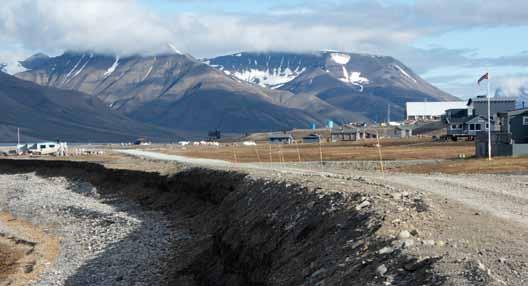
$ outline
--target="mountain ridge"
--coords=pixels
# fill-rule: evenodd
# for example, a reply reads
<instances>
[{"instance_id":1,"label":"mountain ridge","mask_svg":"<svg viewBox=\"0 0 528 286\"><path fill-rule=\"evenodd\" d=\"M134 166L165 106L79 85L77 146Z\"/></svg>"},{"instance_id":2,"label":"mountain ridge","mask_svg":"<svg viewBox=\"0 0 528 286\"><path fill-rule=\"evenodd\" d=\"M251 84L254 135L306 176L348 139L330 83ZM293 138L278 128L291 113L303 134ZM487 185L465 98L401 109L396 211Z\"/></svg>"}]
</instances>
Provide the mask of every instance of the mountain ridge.
<instances>
[{"instance_id":1,"label":"mountain ridge","mask_svg":"<svg viewBox=\"0 0 528 286\"><path fill-rule=\"evenodd\" d=\"M173 141L183 137L183 133L143 124L132 120L111 110L102 102L98 99L80 92L40 86L34 83L16 78L0 71L0 97L2 104L0 108L0 137L2 142L11 142L15 140L7 138L16 138L16 131L19 127L25 139L52 140L59 139L71 142L129 142L143 136L155 141Z\"/></svg>"}]
</instances>

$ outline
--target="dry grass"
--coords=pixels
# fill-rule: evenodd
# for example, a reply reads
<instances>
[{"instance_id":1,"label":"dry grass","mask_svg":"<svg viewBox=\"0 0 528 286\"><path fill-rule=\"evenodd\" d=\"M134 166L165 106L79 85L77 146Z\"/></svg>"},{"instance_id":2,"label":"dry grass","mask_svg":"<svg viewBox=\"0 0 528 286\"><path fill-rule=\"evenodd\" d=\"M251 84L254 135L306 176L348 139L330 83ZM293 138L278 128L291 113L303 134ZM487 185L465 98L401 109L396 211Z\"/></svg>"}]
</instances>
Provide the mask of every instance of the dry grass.
<instances>
[{"instance_id":1,"label":"dry grass","mask_svg":"<svg viewBox=\"0 0 528 286\"><path fill-rule=\"evenodd\" d=\"M379 160L379 151L375 141L365 141L361 142L341 143L312 144L286 145L278 145L260 144L255 146L226 145L219 147L192 146L184 148L174 146L154 146L148 149L169 154L174 154L200 158L219 159L234 162L296 162L317 161L321 160L321 152L323 161L371 160ZM438 143L428 142L423 139L415 140L392 140L382 141L382 155L384 160L406 160L429 159L456 159L460 153L470 157L474 152L474 147L472 143L461 142L453 143Z\"/></svg>"},{"instance_id":2,"label":"dry grass","mask_svg":"<svg viewBox=\"0 0 528 286\"><path fill-rule=\"evenodd\" d=\"M528 157L520 157L516 158L508 157L497 157L490 161L486 159L474 159L450 161L443 162L435 164L425 164L421 165L405 166L394 169L394 171L414 173L422 173L426 174L433 173L461 174L466 173L466 174L473 173L497 173L520 174L528 174Z\"/></svg>"}]
</instances>

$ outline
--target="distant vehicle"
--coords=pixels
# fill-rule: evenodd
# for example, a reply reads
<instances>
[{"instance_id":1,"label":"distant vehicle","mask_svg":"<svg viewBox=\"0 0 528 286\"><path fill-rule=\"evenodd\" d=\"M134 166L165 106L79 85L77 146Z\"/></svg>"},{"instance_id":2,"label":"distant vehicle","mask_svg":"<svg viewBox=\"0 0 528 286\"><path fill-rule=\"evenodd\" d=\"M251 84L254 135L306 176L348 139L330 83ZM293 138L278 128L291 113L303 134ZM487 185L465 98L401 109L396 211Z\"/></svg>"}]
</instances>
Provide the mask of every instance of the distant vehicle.
<instances>
[{"instance_id":1,"label":"distant vehicle","mask_svg":"<svg viewBox=\"0 0 528 286\"><path fill-rule=\"evenodd\" d=\"M151 142L144 138L139 138L132 144L137 145L147 146L152 144Z\"/></svg>"}]
</instances>

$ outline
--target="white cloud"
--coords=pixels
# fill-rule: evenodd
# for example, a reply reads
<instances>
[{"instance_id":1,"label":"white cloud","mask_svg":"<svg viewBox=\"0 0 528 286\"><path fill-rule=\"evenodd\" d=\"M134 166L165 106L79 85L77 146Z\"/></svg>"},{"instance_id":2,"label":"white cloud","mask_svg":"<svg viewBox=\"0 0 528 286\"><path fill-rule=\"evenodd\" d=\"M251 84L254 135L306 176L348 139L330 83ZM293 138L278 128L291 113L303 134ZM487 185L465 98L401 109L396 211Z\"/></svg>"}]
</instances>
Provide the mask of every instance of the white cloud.
<instances>
[{"instance_id":1,"label":"white cloud","mask_svg":"<svg viewBox=\"0 0 528 286\"><path fill-rule=\"evenodd\" d=\"M313 15L317 12L309 9L275 10L268 14L254 15L224 14L210 15L183 13L160 16L133 0L88 0L80 1L58 0L4 0L0 14L0 40L20 43L25 49L50 53L55 53L65 50L90 50L123 54L140 53L155 53L166 51L166 42L173 42L180 49L201 57L241 50L270 50L298 51L317 50L327 48L360 51L368 51L375 47L380 47L395 43L407 43L415 39L417 35L414 31L407 29L398 29L393 25L370 25L371 21L386 21L381 17L368 18L356 11L355 16L337 10ZM284 12L293 16L285 16Z\"/></svg>"}]
</instances>

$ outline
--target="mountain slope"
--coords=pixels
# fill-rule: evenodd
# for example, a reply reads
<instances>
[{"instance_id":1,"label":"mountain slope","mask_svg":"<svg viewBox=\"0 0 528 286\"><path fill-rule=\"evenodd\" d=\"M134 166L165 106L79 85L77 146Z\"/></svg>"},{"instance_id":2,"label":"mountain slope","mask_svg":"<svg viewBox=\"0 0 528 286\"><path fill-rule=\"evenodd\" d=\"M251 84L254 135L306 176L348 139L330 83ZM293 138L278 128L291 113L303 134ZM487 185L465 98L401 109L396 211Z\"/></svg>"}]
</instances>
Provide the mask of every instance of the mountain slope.
<instances>
[{"instance_id":1,"label":"mountain slope","mask_svg":"<svg viewBox=\"0 0 528 286\"><path fill-rule=\"evenodd\" d=\"M309 111L296 108L311 103L288 101L292 94L287 91L273 91L248 83L227 75L188 56L176 53L156 56L133 56L124 58L86 53L69 53L53 58L37 55L21 63L28 70L15 76L42 85L85 92L95 96L105 102L111 108L138 120L180 130L197 131L204 131L217 128L229 132L245 132L263 130L280 130L295 127L306 127L312 122L322 122L324 117ZM329 108L322 101L320 109Z\"/></svg>"},{"instance_id":2,"label":"mountain slope","mask_svg":"<svg viewBox=\"0 0 528 286\"><path fill-rule=\"evenodd\" d=\"M0 72L0 129L0 141L7 142L16 141L16 129L20 128L24 140L52 140L59 139L68 141L87 142L115 142L130 141L142 136L161 141L177 140L178 136L175 132L143 124L133 121L128 118L113 111L97 98L80 92L63 90L41 86Z\"/></svg>"},{"instance_id":3,"label":"mountain slope","mask_svg":"<svg viewBox=\"0 0 528 286\"><path fill-rule=\"evenodd\" d=\"M265 87L290 92L301 98L316 97L334 108L348 111L354 114L360 114L373 120L384 120L388 105L391 105L391 111L395 118L403 118L405 101L441 101L452 100L456 98L436 88L421 78L400 62L390 57L334 52L324 52L300 54L294 53L271 53L241 53L204 60L207 64L237 78Z\"/></svg>"}]
</instances>

